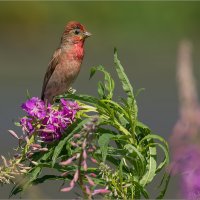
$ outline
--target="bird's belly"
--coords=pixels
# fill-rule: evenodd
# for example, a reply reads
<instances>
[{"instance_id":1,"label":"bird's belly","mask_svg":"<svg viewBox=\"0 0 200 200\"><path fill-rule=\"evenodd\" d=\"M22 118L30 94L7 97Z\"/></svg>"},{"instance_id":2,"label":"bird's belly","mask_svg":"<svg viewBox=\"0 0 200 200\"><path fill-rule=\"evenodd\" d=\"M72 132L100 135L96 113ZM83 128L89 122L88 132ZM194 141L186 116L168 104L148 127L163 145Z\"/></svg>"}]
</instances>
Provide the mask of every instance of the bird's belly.
<instances>
[{"instance_id":1,"label":"bird's belly","mask_svg":"<svg viewBox=\"0 0 200 200\"><path fill-rule=\"evenodd\" d=\"M57 68L52 75L47 85L45 92L45 96L52 96L53 93L53 96L59 95L64 93L67 92L67 91L76 78L80 70L80 64L79 66L71 65L74 67L61 65L59 66L57 66Z\"/></svg>"}]
</instances>

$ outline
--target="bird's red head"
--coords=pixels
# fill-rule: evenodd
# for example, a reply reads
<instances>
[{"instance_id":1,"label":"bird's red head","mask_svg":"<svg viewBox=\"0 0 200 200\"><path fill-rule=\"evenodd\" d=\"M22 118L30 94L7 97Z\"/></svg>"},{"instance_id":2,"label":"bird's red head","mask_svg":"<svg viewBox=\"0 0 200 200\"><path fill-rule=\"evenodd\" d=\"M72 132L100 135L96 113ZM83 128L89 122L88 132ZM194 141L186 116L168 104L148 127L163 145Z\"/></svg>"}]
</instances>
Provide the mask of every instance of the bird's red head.
<instances>
[{"instance_id":1,"label":"bird's red head","mask_svg":"<svg viewBox=\"0 0 200 200\"><path fill-rule=\"evenodd\" d=\"M74 21L70 21L65 27L65 29L63 35L63 39L73 43L84 42L85 38L89 37L90 35L91 37L91 33L87 32L84 26L78 22Z\"/></svg>"}]
</instances>

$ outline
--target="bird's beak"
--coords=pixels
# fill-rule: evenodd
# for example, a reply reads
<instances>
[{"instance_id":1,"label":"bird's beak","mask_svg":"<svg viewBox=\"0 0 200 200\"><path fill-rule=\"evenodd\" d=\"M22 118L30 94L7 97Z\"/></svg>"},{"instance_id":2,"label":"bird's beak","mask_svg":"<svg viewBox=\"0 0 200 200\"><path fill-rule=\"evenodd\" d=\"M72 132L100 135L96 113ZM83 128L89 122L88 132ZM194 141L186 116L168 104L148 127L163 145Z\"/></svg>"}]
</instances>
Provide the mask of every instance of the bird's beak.
<instances>
[{"instance_id":1,"label":"bird's beak","mask_svg":"<svg viewBox=\"0 0 200 200\"><path fill-rule=\"evenodd\" d=\"M92 34L91 33L86 31L85 33L84 31L84 34L85 38L90 37Z\"/></svg>"}]
</instances>

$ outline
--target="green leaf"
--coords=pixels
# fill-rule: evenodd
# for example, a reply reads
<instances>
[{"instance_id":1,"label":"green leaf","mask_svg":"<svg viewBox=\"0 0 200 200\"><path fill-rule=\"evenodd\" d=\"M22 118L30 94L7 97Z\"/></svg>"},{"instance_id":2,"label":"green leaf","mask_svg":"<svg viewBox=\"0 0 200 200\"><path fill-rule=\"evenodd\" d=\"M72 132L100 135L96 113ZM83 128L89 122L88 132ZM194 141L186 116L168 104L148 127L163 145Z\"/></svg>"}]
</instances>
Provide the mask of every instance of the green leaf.
<instances>
[{"instance_id":1,"label":"green leaf","mask_svg":"<svg viewBox=\"0 0 200 200\"><path fill-rule=\"evenodd\" d=\"M163 161L159 164L156 170L156 173L160 172L163 168L165 166L169 163L169 153L166 147L163 145L159 143L154 142L152 143L147 143L149 144L144 147L145 149L143 150L147 151L145 150L151 146L156 146L160 147L163 151L164 153L164 157Z\"/></svg>"},{"instance_id":2,"label":"green leaf","mask_svg":"<svg viewBox=\"0 0 200 200\"><path fill-rule=\"evenodd\" d=\"M10 197L17 194L18 193L27 189L32 183L39 175L42 169L40 169L42 168L38 166L35 168L30 172L28 174L22 181L15 185L11 191L10 195L8 196Z\"/></svg>"},{"instance_id":3,"label":"green leaf","mask_svg":"<svg viewBox=\"0 0 200 200\"><path fill-rule=\"evenodd\" d=\"M124 69L121 64L118 58L117 51L115 47L114 52L114 61L117 73L120 80L122 84L123 89L127 95L128 96L128 100L127 101L129 105L129 106L133 108L134 104L136 104L133 92L133 89L127 76L124 71Z\"/></svg>"},{"instance_id":4,"label":"green leaf","mask_svg":"<svg viewBox=\"0 0 200 200\"><path fill-rule=\"evenodd\" d=\"M20 128L21 124L18 122L14 122L15 126L19 126Z\"/></svg>"},{"instance_id":5,"label":"green leaf","mask_svg":"<svg viewBox=\"0 0 200 200\"><path fill-rule=\"evenodd\" d=\"M92 104L98 104L99 99L98 101L98 99L94 97L89 95L85 95L79 94L78 95L76 94L66 93L66 94L58 96L59 98L63 98L75 100L81 101Z\"/></svg>"},{"instance_id":6,"label":"green leaf","mask_svg":"<svg viewBox=\"0 0 200 200\"><path fill-rule=\"evenodd\" d=\"M102 155L102 159L104 163L105 161L107 156L108 150L108 145L110 141L111 138L115 136L114 135L107 133L102 134L99 138L98 142Z\"/></svg>"},{"instance_id":7,"label":"green leaf","mask_svg":"<svg viewBox=\"0 0 200 200\"><path fill-rule=\"evenodd\" d=\"M163 199L164 196L167 190L168 185L171 177L171 174L169 174L165 173L161 182L161 186L165 180L165 182L164 186L160 193L158 197L155 198L158 199Z\"/></svg>"},{"instance_id":8,"label":"green leaf","mask_svg":"<svg viewBox=\"0 0 200 200\"><path fill-rule=\"evenodd\" d=\"M73 135L73 134L77 133L81 130L83 125L88 121L89 121L89 119L86 119L82 120L78 120L71 125L68 129L68 135L59 141L59 142L54 151L52 158L52 168L56 162L56 161L62 150L67 142ZM69 130L70 128L70 132Z\"/></svg>"},{"instance_id":9,"label":"green leaf","mask_svg":"<svg viewBox=\"0 0 200 200\"><path fill-rule=\"evenodd\" d=\"M158 143L155 143L155 145L157 145L163 150L164 154L164 158L162 162L161 162L157 168L156 173L160 172L163 168L165 166L168 164L169 164L169 154L168 149L164 146Z\"/></svg>"},{"instance_id":10,"label":"green leaf","mask_svg":"<svg viewBox=\"0 0 200 200\"><path fill-rule=\"evenodd\" d=\"M53 175L45 175L41 177L34 180L33 183L35 185L43 183L48 180L62 180L67 178L65 177L64 177Z\"/></svg>"},{"instance_id":11,"label":"green leaf","mask_svg":"<svg viewBox=\"0 0 200 200\"><path fill-rule=\"evenodd\" d=\"M149 149L150 157L149 164L149 168L148 173L144 176L142 180L140 181L141 185L145 185L150 182L151 182L153 178L156 174L157 173L168 163L169 163L169 158L168 145L166 141L161 137L157 135L153 134L149 134L140 140L139 145L140 145L145 141L147 141L148 142L144 148L147 149ZM165 157L163 161L159 164L157 168L156 167L156 161L154 160L156 155L156 146L158 146L162 149L164 153L164 157ZM159 143L154 142L153 139L156 139L164 144L165 145L163 145ZM152 148L154 149L152 153Z\"/></svg>"},{"instance_id":12,"label":"green leaf","mask_svg":"<svg viewBox=\"0 0 200 200\"><path fill-rule=\"evenodd\" d=\"M123 114L127 119L129 117L128 114L124 108L116 102L112 100L104 99L106 100L102 100L100 101L108 104L109 104L115 112L119 112L120 116L121 115Z\"/></svg>"},{"instance_id":13,"label":"green leaf","mask_svg":"<svg viewBox=\"0 0 200 200\"><path fill-rule=\"evenodd\" d=\"M157 165L156 158L157 152L156 154L156 149L155 145L150 147L149 148L149 153L148 151L149 157L147 161L149 162L147 162L148 164L146 168L147 168L147 172L144 175L140 181L140 183L142 186L146 186L147 184L151 182L156 174Z\"/></svg>"},{"instance_id":14,"label":"green leaf","mask_svg":"<svg viewBox=\"0 0 200 200\"><path fill-rule=\"evenodd\" d=\"M104 84L103 86L102 81L99 85L98 83L98 91L101 99L103 96L103 100L104 98L108 99L112 99L114 88L115 84L114 86L114 81L111 77L109 73L105 70L103 66L99 65L100 66L94 67L91 69L90 78L92 78L96 72L96 71L100 71L104 73ZM105 91L106 89L107 93L106 95Z\"/></svg>"},{"instance_id":15,"label":"green leaf","mask_svg":"<svg viewBox=\"0 0 200 200\"><path fill-rule=\"evenodd\" d=\"M165 139L160 136L155 134L150 134L148 135L143 138L141 139L143 140L140 140L139 144L143 143L145 140L156 139L165 144L165 145L168 151L168 145L166 141L164 140Z\"/></svg>"},{"instance_id":16,"label":"green leaf","mask_svg":"<svg viewBox=\"0 0 200 200\"><path fill-rule=\"evenodd\" d=\"M141 197L140 193L146 198L144 199L149 199L149 195L145 188L144 187L140 185L141 184L136 181L133 181L133 183L135 186L135 190L138 191L139 195L138 193L138 196L134 196L134 200L135 198L138 199L139 198L140 200L140 195Z\"/></svg>"},{"instance_id":17,"label":"green leaf","mask_svg":"<svg viewBox=\"0 0 200 200\"><path fill-rule=\"evenodd\" d=\"M135 94L135 98L136 97L142 92L146 89L145 88L141 88L137 90Z\"/></svg>"},{"instance_id":18,"label":"green leaf","mask_svg":"<svg viewBox=\"0 0 200 200\"><path fill-rule=\"evenodd\" d=\"M119 169L119 174L120 184L122 188L123 182L123 164L125 159L123 157L120 162Z\"/></svg>"},{"instance_id":19,"label":"green leaf","mask_svg":"<svg viewBox=\"0 0 200 200\"><path fill-rule=\"evenodd\" d=\"M126 109L127 112L129 116L130 126L131 126L130 131L133 137L134 143L136 143L135 138L135 125L137 118L138 113L138 109L134 95L133 90L133 89L127 76L124 71L124 69L121 64L118 58L117 51L115 47L114 52L114 61L116 70L119 78L122 84L123 89L127 95L127 102L125 99L124 103L126 107L127 104L128 106Z\"/></svg>"},{"instance_id":20,"label":"green leaf","mask_svg":"<svg viewBox=\"0 0 200 200\"><path fill-rule=\"evenodd\" d=\"M139 163L139 169L138 169L140 172L140 174L143 174L145 170L145 168L146 162L144 157L136 147L130 144L126 144L124 147L124 149L126 149L130 154L135 155L135 157L139 160L138 165ZM128 155L127 157L129 158Z\"/></svg>"},{"instance_id":21,"label":"green leaf","mask_svg":"<svg viewBox=\"0 0 200 200\"><path fill-rule=\"evenodd\" d=\"M139 121L137 121L136 124L137 127L144 129L148 129L149 131L149 127L143 123Z\"/></svg>"},{"instance_id":22,"label":"green leaf","mask_svg":"<svg viewBox=\"0 0 200 200\"><path fill-rule=\"evenodd\" d=\"M98 93L100 98L103 99L105 98L105 90L102 82L100 80L98 83Z\"/></svg>"},{"instance_id":23,"label":"green leaf","mask_svg":"<svg viewBox=\"0 0 200 200\"><path fill-rule=\"evenodd\" d=\"M27 88L26 95L26 99L30 99L31 97L30 93L29 92Z\"/></svg>"}]
</instances>

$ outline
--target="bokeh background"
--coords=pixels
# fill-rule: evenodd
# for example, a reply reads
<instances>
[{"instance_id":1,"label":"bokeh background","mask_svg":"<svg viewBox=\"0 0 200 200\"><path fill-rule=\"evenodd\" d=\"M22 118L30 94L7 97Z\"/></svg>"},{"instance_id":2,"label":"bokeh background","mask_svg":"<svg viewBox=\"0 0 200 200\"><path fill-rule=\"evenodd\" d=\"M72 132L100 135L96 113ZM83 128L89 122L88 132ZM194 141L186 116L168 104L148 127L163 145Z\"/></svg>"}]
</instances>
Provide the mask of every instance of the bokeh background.
<instances>
[{"instance_id":1,"label":"bokeh background","mask_svg":"<svg viewBox=\"0 0 200 200\"><path fill-rule=\"evenodd\" d=\"M23 114L20 108L21 103L25 100L26 90L28 90L32 96L40 96L43 79L44 74L53 52L58 47L61 35L65 24L71 20L78 20L94 35L86 41L85 52L86 52L81 72L77 80L73 86L80 93L96 95L96 81L100 76L93 80L89 80L89 72L91 67L101 64L116 77L113 67L113 48L117 47L121 61L135 89L145 88L145 91L140 94L137 98L139 106L139 117L143 122L147 124L157 133L168 139L175 123L179 116L178 109L178 100L176 78L177 51L179 42L185 38L189 39L193 44L194 54L193 52L194 69L197 85L200 86L200 22L200 2L82 2L12 2L0 2L0 153L7 156L12 150L13 146L17 145L16 141L8 134L7 129L19 130L12 124ZM48 182L37 188L34 187L22 197L31 198L71 198L65 193L59 193L59 184L52 182ZM171 181L165 198L172 199L178 198L177 191L177 179L175 176ZM10 186L0 187L0 198L8 198ZM119 82L117 82L116 93L116 98L122 94Z\"/></svg>"}]
</instances>

